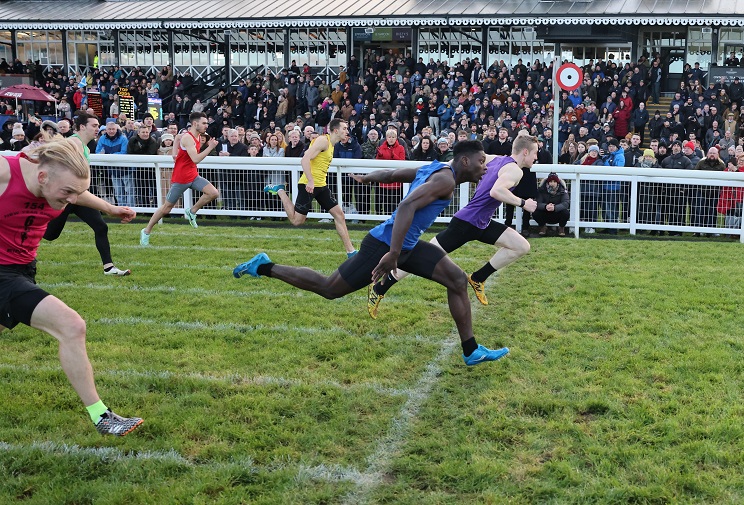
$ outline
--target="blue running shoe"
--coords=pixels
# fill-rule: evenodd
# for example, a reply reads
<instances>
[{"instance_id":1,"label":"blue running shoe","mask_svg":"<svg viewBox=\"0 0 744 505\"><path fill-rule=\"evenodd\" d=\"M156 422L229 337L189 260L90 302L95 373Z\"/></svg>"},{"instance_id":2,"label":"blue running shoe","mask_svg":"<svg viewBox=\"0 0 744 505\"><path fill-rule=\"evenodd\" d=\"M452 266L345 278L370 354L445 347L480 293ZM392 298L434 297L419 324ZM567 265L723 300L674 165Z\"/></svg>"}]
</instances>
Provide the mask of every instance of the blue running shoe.
<instances>
[{"instance_id":1,"label":"blue running shoe","mask_svg":"<svg viewBox=\"0 0 744 505\"><path fill-rule=\"evenodd\" d=\"M355 251L349 252L347 254L347 259L350 258L351 258L357 254L358 254L358 250L353 250Z\"/></svg>"},{"instance_id":2,"label":"blue running shoe","mask_svg":"<svg viewBox=\"0 0 744 505\"><path fill-rule=\"evenodd\" d=\"M266 185L263 190L265 192L273 195L277 195L279 190L285 190L286 192L286 188L284 184L276 184L274 185Z\"/></svg>"},{"instance_id":3,"label":"blue running shoe","mask_svg":"<svg viewBox=\"0 0 744 505\"><path fill-rule=\"evenodd\" d=\"M248 274L254 277L262 277L257 272L258 267L261 265L271 263L271 261L266 253L260 253L248 261L240 264L234 268L233 275L235 278L239 278L246 274Z\"/></svg>"},{"instance_id":4,"label":"blue running shoe","mask_svg":"<svg viewBox=\"0 0 744 505\"><path fill-rule=\"evenodd\" d=\"M491 350L482 345L478 345L478 347L471 355L467 357L463 355L463 358L466 365L471 366L477 365L484 362L497 360L505 356L509 353L509 349L506 347L495 350Z\"/></svg>"}]
</instances>

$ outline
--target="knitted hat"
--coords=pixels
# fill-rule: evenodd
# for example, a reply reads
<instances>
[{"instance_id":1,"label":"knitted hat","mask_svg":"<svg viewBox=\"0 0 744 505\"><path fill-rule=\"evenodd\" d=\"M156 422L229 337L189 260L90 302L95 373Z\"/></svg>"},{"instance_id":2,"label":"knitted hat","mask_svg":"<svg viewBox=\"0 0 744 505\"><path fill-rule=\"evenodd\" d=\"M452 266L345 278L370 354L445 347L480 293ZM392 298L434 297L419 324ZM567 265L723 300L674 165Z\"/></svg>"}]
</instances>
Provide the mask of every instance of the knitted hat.
<instances>
[{"instance_id":1,"label":"knitted hat","mask_svg":"<svg viewBox=\"0 0 744 505\"><path fill-rule=\"evenodd\" d=\"M655 154L653 150L651 149L645 149L643 152L643 156L646 157L650 157L655 158Z\"/></svg>"},{"instance_id":2,"label":"knitted hat","mask_svg":"<svg viewBox=\"0 0 744 505\"><path fill-rule=\"evenodd\" d=\"M590 145L588 148L588 152L590 152L595 151L599 153L600 150L598 146L596 145Z\"/></svg>"},{"instance_id":3,"label":"knitted hat","mask_svg":"<svg viewBox=\"0 0 744 505\"><path fill-rule=\"evenodd\" d=\"M41 128L42 130L48 127L52 129L56 132L58 132L58 128L57 123L54 122L50 120L46 120L42 122Z\"/></svg>"},{"instance_id":4,"label":"knitted hat","mask_svg":"<svg viewBox=\"0 0 744 505\"><path fill-rule=\"evenodd\" d=\"M559 185L561 181L559 177L555 172L551 172L547 178L546 181L548 183L552 181L554 181L558 183Z\"/></svg>"},{"instance_id":5,"label":"knitted hat","mask_svg":"<svg viewBox=\"0 0 744 505\"><path fill-rule=\"evenodd\" d=\"M437 142L437 146L438 145L442 143L446 143L449 144L449 139L446 137L440 137Z\"/></svg>"},{"instance_id":6,"label":"knitted hat","mask_svg":"<svg viewBox=\"0 0 744 505\"><path fill-rule=\"evenodd\" d=\"M689 149L694 151L696 147L695 143L690 141L689 141L685 143L684 143L683 147L689 148Z\"/></svg>"},{"instance_id":7,"label":"knitted hat","mask_svg":"<svg viewBox=\"0 0 744 505\"><path fill-rule=\"evenodd\" d=\"M12 136L19 135L24 135L25 137L25 132L21 123L17 122L13 125L12 132Z\"/></svg>"},{"instance_id":8,"label":"knitted hat","mask_svg":"<svg viewBox=\"0 0 744 505\"><path fill-rule=\"evenodd\" d=\"M163 133L160 138L161 143L167 140L171 140L172 141L174 140L174 136L172 134L168 133Z\"/></svg>"}]
</instances>

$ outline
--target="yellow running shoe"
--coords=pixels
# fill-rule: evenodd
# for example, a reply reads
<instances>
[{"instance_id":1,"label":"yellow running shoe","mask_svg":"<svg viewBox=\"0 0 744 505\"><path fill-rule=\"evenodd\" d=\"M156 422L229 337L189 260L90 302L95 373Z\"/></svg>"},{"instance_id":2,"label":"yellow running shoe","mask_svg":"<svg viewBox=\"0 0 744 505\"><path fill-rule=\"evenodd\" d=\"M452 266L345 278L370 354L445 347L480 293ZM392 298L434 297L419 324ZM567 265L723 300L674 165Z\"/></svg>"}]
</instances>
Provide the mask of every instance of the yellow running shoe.
<instances>
[{"instance_id":1,"label":"yellow running shoe","mask_svg":"<svg viewBox=\"0 0 744 505\"><path fill-rule=\"evenodd\" d=\"M377 293L374 289L374 284L370 284L368 287L368 302L367 306L370 317L376 320L380 302L385 296Z\"/></svg>"},{"instance_id":2,"label":"yellow running shoe","mask_svg":"<svg viewBox=\"0 0 744 505\"><path fill-rule=\"evenodd\" d=\"M472 287L479 302L483 305L488 305L488 301L485 292L485 282L480 282L474 281L471 277L469 273L467 277L469 285Z\"/></svg>"}]
</instances>

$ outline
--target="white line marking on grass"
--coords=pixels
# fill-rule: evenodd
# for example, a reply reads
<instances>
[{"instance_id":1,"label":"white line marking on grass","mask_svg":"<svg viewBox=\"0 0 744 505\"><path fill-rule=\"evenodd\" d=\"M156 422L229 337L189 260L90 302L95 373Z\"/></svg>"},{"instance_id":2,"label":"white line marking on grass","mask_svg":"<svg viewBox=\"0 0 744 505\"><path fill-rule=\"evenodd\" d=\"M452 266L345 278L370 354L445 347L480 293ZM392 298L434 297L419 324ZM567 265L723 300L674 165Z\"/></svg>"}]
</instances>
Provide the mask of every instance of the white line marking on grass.
<instances>
[{"instance_id":1,"label":"white line marking on grass","mask_svg":"<svg viewBox=\"0 0 744 505\"><path fill-rule=\"evenodd\" d=\"M27 452L36 451L63 456L84 456L93 457L107 462L129 460L151 460L181 465L192 466L191 462L172 449L167 451L144 451L126 452L110 447L91 448L52 442L33 442L29 444L12 444L0 441L0 450L7 451L18 451Z\"/></svg>"},{"instance_id":2,"label":"white line marking on grass","mask_svg":"<svg viewBox=\"0 0 744 505\"><path fill-rule=\"evenodd\" d=\"M102 377L140 378L174 380L193 380L205 382L221 383L233 385L277 386L286 387L295 387L332 388L344 391L350 391L371 390L378 394L393 397L410 396L415 393L409 389L388 388L373 382L362 382L351 384L343 384L336 381L326 380L315 381L262 375L252 376L230 373L223 375L199 372L179 373L163 370L137 370L127 369L115 370L103 369L96 371L96 375ZM0 370L31 373L38 372L44 372L61 373L61 368L49 366L35 366L8 364L0 363Z\"/></svg>"},{"instance_id":3,"label":"white line marking on grass","mask_svg":"<svg viewBox=\"0 0 744 505\"><path fill-rule=\"evenodd\" d=\"M99 266L93 261L69 261L43 260L43 266L60 266L64 267L75 266L85 266L91 267ZM167 263L139 262L135 261L127 261L124 266L133 268L140 267L156 267L160 269L170 269L174 267L173 262ZM198 264L188 263L188 269L195 269L204 270L214 268L232 271L234 266L227 265L205 264Z\"/></svg>"},{"instance_id":4,"label":"white line marking on grass","mask_svg":"<svg viewBox=\"0 0 744 505\"><path fill-rule=\"evenodd\" d=\"M226 462L216 462L206 461L202 463L193 463L173 449L162 451L137 451L127 452L111 447L82 447L77 445L51 442L33 442L29 444L16 444L0 441L0 451L29 453L38 451L47 454L63 457L71 456L92 458L106 462L131 461L154 461L188 467L227 468L232 467L249 468L260 470L254 463L252 458L244 457L234 461ZM295 481L318 480L330 482L348 481L361 486L366 482L367 476L352 468L347 468L337 465L323 465L310 466L299 464ZM287 464L269 466L262 470L269 472L284 471L292 466Z\"/></svg>"},{"instance_id":5,"label":"white line marking on grass","mask_svg":"<svg viewBox=\"0 0 744 505\"><path fill-rule=\"evenodd\" d=\"M457 343L451 334L441 344L439 351L435 358L427 364L425 372L412 389L411 393L398 415L392 420L390 429L379 441L376 449L367 459L367 467L358 481L357 488L348 494L342 503L351 505L355 504L366 503L370 494L383 482L385 473L390 467L393 457L398 453L405 442L413 420L417 415L422 405L428 398L442 370L442 364L452 352ZM454 337L458 337L455 332Z\"/></svg>"},{"instance_id":6,"label":"white line marking on grass","mask_svg":"<svg viewBox=\"0 0 744 505\"><path fill-rule=\"evenodd\" d=\"M329 242L334 242L338 240L335 228L319 229L316 231L328 231L328 236L318 233L305 233L300 231L296 228L286 229L292 233L292 240L298 240L304 242L310 241ZM253 240L257 239L264 240L277 240L279 234L252 234L230 233L204 233L203 236L210 239L215 238L222 238L230 240ZM153 233L153 237L163 236L164 237L194 237L191 227L184 227L183 232L157 230ZM64 231L64 236L80 235L74 238L77 240L91 235L90 229L86 227L85 229ZM89 240L79 240L77 244L93 245ZM131 236L135 239L139 240L139 234ZM72 241L62 241L61 239L60 244ZM198 234L201 232L194 232Z\"/></svg>"}]
</instances>

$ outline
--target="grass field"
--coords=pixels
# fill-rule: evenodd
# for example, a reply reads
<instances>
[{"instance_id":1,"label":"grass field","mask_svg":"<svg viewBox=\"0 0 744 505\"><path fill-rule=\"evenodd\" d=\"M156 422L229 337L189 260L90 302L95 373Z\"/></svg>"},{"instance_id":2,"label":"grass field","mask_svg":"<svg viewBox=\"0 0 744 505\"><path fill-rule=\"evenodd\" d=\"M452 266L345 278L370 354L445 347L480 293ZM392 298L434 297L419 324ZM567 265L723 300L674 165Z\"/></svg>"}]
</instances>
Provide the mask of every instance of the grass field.
<instances>
[{"instance_id":1,"label":"grass field","mask_svg":"<svg viewBox=\"0 0 744 505\"><path fill-rule=\"evenodd\" d=\"M143 416L145 425L122 439L99 437L60 369L55 344L48 336L24 327L0 334L0 503L67 504L261 504L744 503L743 357L744 250L739 243L698 241L534 239L531 254L488 280L489 306L472 305L477 340L490 347L510 346L507 359L473 368L465 367L443 287L418 279L408 279L394 288L383 302L376 322L367 316L364 291L331 302L271 279L231 278L234 265L264 250L278 263L310 266L330 274L345 256L333 228L275 226L201 226L197 231L171 220L153 232L150 249L138 247L139 225L110 225L110 236L116 265L134 270L128 278L103 277L89 228L71 222L59 240L40 246L38 282L78 311L88 322L88 348L102 399L120 414ZM467 272L479 267L492 253L492 248L472 243L451 255ZM367 229L357 228L351 236L357 245Z\"/></svg>"}]
</instances>

